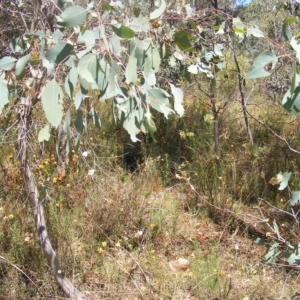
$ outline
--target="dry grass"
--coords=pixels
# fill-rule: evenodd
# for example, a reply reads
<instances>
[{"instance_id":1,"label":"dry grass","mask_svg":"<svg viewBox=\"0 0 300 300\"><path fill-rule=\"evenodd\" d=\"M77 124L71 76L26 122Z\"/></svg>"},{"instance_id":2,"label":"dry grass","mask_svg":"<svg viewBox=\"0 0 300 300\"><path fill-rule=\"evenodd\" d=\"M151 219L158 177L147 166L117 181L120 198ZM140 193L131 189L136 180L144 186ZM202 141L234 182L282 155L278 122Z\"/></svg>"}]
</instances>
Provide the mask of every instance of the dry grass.
<instances>
[{"instance_id":1,"label":"dry grass","mask_svg":"<svg viewBox=\"0 0 300 300\"><path fill-rule=\"evenodd\" d=\"M123 183L120 170L118 176L116 171L112 174L102 174L86 179L84 187L70 186L69 193L64 194L65 198L60 198L60 208L54 199L48 202L46 207L51 221L51 237L54 242L66 274L92 299L247 299L274 299L295 293L296 289L296 277L291 273L286 274L263 264L264 250L241 232L236 233L230 226L220 226L211 222L202 203L198 203L199 210L193 213L185 206L190 200L183 184L165 190L158 179L150 176L145 172L133 175ZM16 299L52 299L63 296L52 280L43 258L38 254L39 248L38 241L32 238L29 244L25 242L26 232L17 230L15 221L11 220L7 225L12 236L11 249L5 254L13 257L13 263L20 265L19 256L12 256L11 251L18 246L27 251L24 256L29 255L29 248L36 253L39 258L34 265L21 267L38 289L16 269L7 263L1 263L1 293ZM170 268L168 263L179 258L191 260L191 268L184 272L174 273ZM19 233L20 237L18 245L16 239ZM3 199L0 205L3 208Z\"/></svg>"},{"instance_id":2,"label":"dry grass","mask_svg":"<svg viewBox=\"0 0 300 300\"><path fill-rule=\"evenodd\" d=\"M257 204L257 197L266 192L274 205L279 198L277 188L266 186L259 174L263 169L268 179L286 168L297 168L296 156L286 151L286 146L274 138L266 129L251 122L257 144L251 146L247 141L242 118L235 118L240 111L237 102L230 103L221 118L221 129L224 134L221 139L221 154L222 176L217 177L210 124L204 120L205 115L210 113L208 105L204 101L198 105L194 102L188 107L186 115L181 121L173 119L157 133L159 146L152 141L143 144L143 160L138 162L136 171L129 174L124 171L124 144L129 144L124 134L113 134L113 129L96 133L91 131L91 138L83 140L80 151L89 150L88 157L72 154L68 175L58 181L53 156L55 145L48 145L48 153L33 157L37 149L33 149L32 160L41 195L45 202L50 237L60 259L65 274L92 299L162 299L186 300L205 299L281 299L297 292L297 269L281 269L263 264L266 248L254 244L255 239L245 228L207 205L207 201L221 208L231 210L236 216L255 215L252 206ZM8 260L0 260L0 294L16 299L54 299L65 297L53 280L36 238L31 207L26 198L18 163L13 160L18 154L8 146L2 146L1 157L0 232L0 255ZM297 119L287 121L280 111L276 116L278 121L277 128L287 137L297 135ZM169 266L169 262L181 258L188 259L192 265L186 272L174 273ZM272 119L274 113L266 104L251 110L267 121ZM189 179L200 195L196 195L189 184ZM88 176L87 171L95 168L94 176ZM15 267L20 267L24 274Z\"/></svg>"}]
</instances>

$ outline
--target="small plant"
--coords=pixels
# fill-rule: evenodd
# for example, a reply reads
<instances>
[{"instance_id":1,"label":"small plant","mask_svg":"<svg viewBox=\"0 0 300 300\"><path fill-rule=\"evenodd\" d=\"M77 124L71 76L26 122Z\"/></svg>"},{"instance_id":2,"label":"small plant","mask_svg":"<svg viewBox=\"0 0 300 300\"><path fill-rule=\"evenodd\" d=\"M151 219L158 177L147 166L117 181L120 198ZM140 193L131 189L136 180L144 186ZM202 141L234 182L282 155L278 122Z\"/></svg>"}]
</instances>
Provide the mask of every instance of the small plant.
<instances>
[{"instance_id":1,"label":"small plant","mask_svg":"<svg viewBox=\"0 0 300 300\"><path fill-rule=\"evenodd\" d=\"M280 191L286 190L289 200L285 201L282 197L280 203L276 206L262 198L259 199L268 205L269 209L264 212L261 208L260 210L261 216L270 231L266 233L266 237L271 238L273 242L271 244L265 257L267 263L282 263L282 260L292 266L297 266L300 262L300 235L299 216L300 190L292 191L289 185L292 175L291 171L283 173L281 172L270 179L269 183L273 185L280 185L278 189ZM256 242L261 244L267 242L259 237ZM293 186L295 182L291 182L290 185Z\"/></svg>"}]
</instances>

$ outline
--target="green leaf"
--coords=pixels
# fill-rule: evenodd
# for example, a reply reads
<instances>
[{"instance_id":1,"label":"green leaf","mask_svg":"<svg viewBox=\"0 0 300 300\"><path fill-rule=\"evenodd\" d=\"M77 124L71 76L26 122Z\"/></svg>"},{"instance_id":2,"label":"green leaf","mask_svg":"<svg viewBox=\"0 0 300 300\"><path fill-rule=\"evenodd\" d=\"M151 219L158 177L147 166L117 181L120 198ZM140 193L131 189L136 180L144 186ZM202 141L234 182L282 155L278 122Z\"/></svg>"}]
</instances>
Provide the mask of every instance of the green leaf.
<instances>
[{"instance_id":1,"label":"green leaf","mask_svg":"<svg viewBox=\"0 0 300 300\"><path fill-rule=\"evenodd\" d=\"M48 141L50 137L50 129L49 125L47 125L43 127L39 132L38 136L38 140L39 142Z\"/></svg>"},{"instance_id":2,"label":"green leaf","mask_svg":"<svg viewBox=\"0 0 300 300\"><path fill-rule=\"evenodd\" d=\"M95 109L93 108L91 108L90 114L94 125L96 128L100 128L101 126L101 122L97 113Z\"/></svg>"},{"instance_id":3,"label":"green leaf","mask_svg":"<svg viewBox=\"0 0 300 300\"><path fill-rule=\"evenodd\" d=\"M77 68L73 67L70 71L68 75L67 77L66 75L65 86L65 90L68 95L70 99L73 99L73 93L75 88L77 84L78 76Z\"/></svg>"},{"instance_id":4,"label":"green leaf","mask_svg":"<svg viewBox=\"0 0 300 300\"><path fill-rule=\"evenodd\" d=\"M139 17L139 16L141 12L141 8L135 6L133 10L134 10L134 15L136 18Z\"/></svg>"},{"instance_id":5,"label":"green leaf","mask_svg":"<svg viewBox=\"0 0 300 300\"><path fill-rule=\"evenodd\" d=\"M148 75L147 77L144 71L143 73L145 81L148 85L153 86L156 84L156 78L155 71L152 69L151 69L149 74Z\"/></svg>"},{"instance_id":6,"label":"green leaf","mask_svg":"<svg viewBox=\"0 0 300 300\"><path fill-rule=\"evenodd\" d=\"M91 53L84 56L79 60L78 65L78 72L81 84L87 90L95 81L97 77L98 71L98 65L97 56L95 53Z\"/></svg>"},{"instance_id":7,"label":"green leaf","mask_svg":"<svg viewBox=\"0 0 300 300\"><path fill-rule=\"evenodd\" d=\"M17 53L24 54L26 50L26 46L25 41L21 38L12 38L12 39L10 43L10 47L12 50L12 51Z\"/></svg>"},{"instance_id":8,"label":"green leaf","mask_svg":"<svg viewBox=\"0 0 300 300\"><path fill-rule=\"evenodd\" d=\"M262 31L255 25L253 26L249 26L247 30L247 36L253 35L254 36L260 38L260 37L264 37L264 35Z\"/></svg>"},{"instance_id":9,"label":"green leaf","mask_svg":"<svg viewBox=\"0 0 300 300\"><path fill-rule=\"evenodd\" d=\"M18 79L22 79L25 75L25 68L27 64L31 59L31 57L29 53L28 55L24 56L18 60L17 64L16 65L16 75Z\"/></svg>"},{"instance_id":10,"label":"green leaf","mask_svg":"<svg viewBox=\"0 0 300 300\"><path fill-rule=\"evenodd\" d=\"M149 32L150 28L149 20L146 18L142 16L137 17L139 18L134 18L130 24L130 28L134 30L136 32Z\"/></svg>"},{"instance_id":11,"label":"green leaf","mask_svg":"<svg viewBox=\"0 0 300 300\"><path fill-rule=\"evenodd\" d=\"M190 36L188 32L184 30L179 30L181 31L177 31L174 36L174 43L178 46L180 50L184 51L187 50L191 50L192 46L190 43L189 36Z\"/></svg>"},{"instance_id":12,"label":"green leaf","mask_svg":"<svg viewBox=\"0 0 300 300\"><path fill-rule=\"evenodd\" d=\"M166 92L161 89L149 89L148 92L148 101L151 107L152 107L159 112L163 113L166 118L168 118L168 116L170 113L174 113L174 112L170 107L169 99L166 94Z\"/></svg>"},{"instance_id":13,"label":"green leaf","mask_svg":"<svg viewBox=\"0 0 300 300\"><path fill-rule=\"evenodd\" d=\"M45 57L46 57L49 62L53 63L58 64L67 59L70 55L73 49L73 46L70 44L63 41L59 41L55 46L46 51Z\"/></svg>"},{"instance_id":14,"label":"green leaf","mask_svg":"<svg viewBox=\"0 0 300 300\"><path fill-rule=\"evenodd\" d=\"M112 25L112 28L115 34L119 37L125 39L130 39L134 37L135 36L135 32L131 29L123 25L117 24L119 25Z\"/></svg>"},{"instance_id":15,"label":"green leaf","mask_svg":"<svg viewBox=\"0 0 300 300\"><path fill-rule=\"evenodd\" d=\"M130 41L129 46L129 51L130 55L135 57L137 60L137 69L140 70L144 64L145 60L145 47L144 43L140 40L136 38L134 38Z\"/></svg>"},{"instance_id":16,"label":"green leaf","mask_svg":"<svg viewBox=\"0 0 300 300\"><path fill-rule=\"evenodd\" d=\"M263 239L259 237L258 236L254 242L256 244L261 245L265 245L266 244L266 240Z\"/></svg>"},{"instance_id":17,"label":"green leaf","mask_svg":"<svg viewBox=\"0 0 300 300\"><path fill-rule=\"evenodd\" d=\"M118 56L121 56L122 50L120 40L117 36L116 34L113 34L110 40L110 46L113 53Z\"/></svg>"},{"instance_id":18,"label":"green leaf","mask_svg":"<svg viewBox=\"0 0 300 300\"><path fill-rule=\"evenodd\" d=\"M299 204L300 200L300 191L293 191L291 194L290 204L293 206L297 204Z\"/></svg>"},{"instance_id":19,"label":"green leaf","mask_svg":"<svg viewBox=\"0 0 300 300\"><path fill-rule=\"evenodd\" d=\"M12 57L7 56L0 59L0 69L3 70L9 70L13 69L13 68L15 64L16 59Z\"/></svg>"},{"instance_id":20,"label":"green leaf","mask_svg":"<svg viewBox=\"0 0 300 300\"><path fill-rule=\"evenodd\" d=\"M74 124L76 129L78 133L81 133L82 130L84 125L83 124L83 119L82 121L83 115L83 114L81 110L77 110L76 112L76 116Z\"/></svg>"},{"instance_id":21,"label":"green leaf","mask_svg":"<svg viewBox=\"0 0 300 300\"><path fill-rule=\"evenodd\" d=\"M153 117L149 110L144 114L143 126L144 125L146 131L148 131L151 135L155 142L155 139L153 135L157 130L157 128L154 121L153 122Z\"/></svg>"},{"instance_id":22,"label":"green leaf","mask_svg":"<svg viewBox=\"0 0 300 300\"><path fill-rule=\"evenodd\" d=\"M57 22L58 25L65 27L74 27L80 25L83 21L84 23L87 13L88 13L87 10L80 6L74 5L76 6L71 6L69 7L62 13Z\"/></svg>"},{"instance_id":23,"label":"green leaf","mask_svg":"<svg viewBox=\"0 0 300 300\"><path fill-rule=\"evenodd\" d=\"M0 96L1 94L0 101L0 114L1 114L4 107L9 103L8 94L9 94L7 86L2 77L0 75Z\"/></svg>"},{"instance_id":24,"label":"green leaf","mask_svg":"<svg viewBox=\"0 0 300 300\"><path fill-rule=\"evenodd\" d=\"M103 3L102 6L102 10L105 11L109 11L114 7L112 6L107 3Z\"/></svg>"},{"instance_id":25,"label":"green leaf","mask_svg":"<svg viewBox=\"0 0 300 300\"><path fill-rule=\"evenodd\" d=\"M268 76L272 73L265 71L265 67L269 64L272 64L274 69L274 67L278 60L277 56L270 52L265 52L267 53L260 54L256 60L255 60L253 65L251 69L246 76L246 79L252 79L264 77Z\"/></svg>"},{"instance_id":26,"label":"green leaf","mask_svg":"<svg viewBox=\"0 0 300 300\"><path fill-rule=\"evenodd\" d=\"M166 8L166 2L163 0L161 0L160 7L155 10L151 13L150 14L150 20L153 20L158 18L162 15Z\"/></svg>"},{"instance_id":27,"label":"green leaf","mask_svg":"<svg viewBox=\"0 0 300 300\"><path fill-rule=\"evenodd\" d=\"M294 17L288 17L283 23L282 29L282 33L284 37L287 41L290 41L292 38L292 34L288 28L287 27L288 24L293 23L297 23L297 18L293 16Z\"/></svg>"},{"instance_id":28,"label":"green leaf","mask_svg":"<svg viewBox=\"0 0 300 300\"><path fill-rule=\"evenodd\" d=\"M76 94L75 97L74 102L76 110L78 110L80 107L82 103L83 99L83 95L81 89L79 89Z\"/></svg>"},{"instance_id":29,"label":"green leaf","mask_svg":"<svg viewBox=\"0 0 300 300\"><path fill-rule=\"evenodd\" d=\"M63 34L59 29L58 29L54 31L52 35L53 40L57 43L61 38L62 40Z\"/></svg>"},{"instance_id":30,"label":"green leaf","mask_svg":"<svg viewBox=\"0 0 300 300\"><path fill-rule=\"evenodd\" d=\"M120 102L117 106L119 110L119 117L124 128L129 134L132 141L135 142L140 140L135 136L137 135L139 131L136 125L136 118L134 106L135 106L134 100L135 99L131 98L126 99L122 98L122 102Z\"/></svg>"},{"instance_id":31,"label":"green leaf","mask_svg":"<svg viewBox=\"0 0 300 300\"><path fill-rule=\"evenodd\" d=\"M137 72L136 74L137 68L137 59L134 57L130 56L125 72L126 82L129 85L131 83L135 84L137 80Z\"/></svg>"},{"instance_id":32,"label":"green leaf","mask_svg":"<svg viewBox=\"0 0 300 300\"><path fill-rule=\"evenodd\" d=\"M266 261L267 263L271 263L275 261L276 257L278 256L280 252L278 252L279 243L274 243L270 248L268 252L265 256Z\"/></svg>"},{"instance_id":33,"label":"green leaf","mask_svg":"<svg viewBox=\"0 0 300 300\"><path fill-rule=\"evenodd\" d=\"M90 30L86 30L83 34L81 32L79 36L78 35L77 43L80 44L84 44L88 47L90 46L94 46L95 44L95 36L94 32Z\"/></svg>"},{"instance_id":34,"label":"green leaf","mask_svg":"<svg viewBox=\"0 0 300 300\"><path fill-rule=\"evenodd\" d=\"M291 253L287 259L288 263L291 265L292 265L299 262L300 257L293 252L294 253Z\"/></svg>"},{"instance_id":35,"label":"green leaf","mask_svg":"<svg viewBox=\"0 0 300 300\"><path fill-rule=\"evenodd\" d=\"M71 139L70 122L70 110L68 110L65 115L63 126L63 129L66 134L67 138L66 143L66 153L69 154L71 153Z\"/></svg>"},{"instance_id":36,"label":"green leaf","mask_svg":"<svg viewBox=\"0 0 300 300\"><path fill-rule=\"evenodd\" d=\"M246 32L242 29L238 28L235 28L233 29L236 34L238 35L242 35Z\"/></svg>"},{"instance_id":37,"label":"green leaf","mask_svg":"<svg viewBox=\"0 0 300 300\"><path fill-rule=\"evenodd\" d=\"M298 42L298 41L295 36L293 36L290 42L290 44L296 52L296 56L298 60L299 63L300 61L300 46Z\"/></svg>"},{"instance_id":38,"label":"green leaf","mask_svg":"<svg viewBox=\"0 0 300 300\"><path fill-rule=\"evenodd\" d=\"M179 88L176 87L172 84L170 84L172 93L174 97L174 107L175 111L179 114L180 117L182 117L184 113L184 108L182 104L183 100L183 91Z\"/></svg>"},{"instance_id":39,"label":"green leaf","mask_svg":"<svg viewBox=\"0 0 300 300\"><path fill-rule=\"evenodd\" d=\"M295 115L300 111L300 88L298 84L300 80L300 76L299 71L297 67L294 67L293 77L291 82L291 86L290 88L285 94L282 101L282 104L285 109Z\"/></svg>"},{"instance_id":40,"label":"green leaf","mask_svg":"<svg viewBox=\"0 0 300 300\"><path fill-rule=\"evenodd\" d=\"M244 32L245 25L242 23L239 17L235 18L232 19L232 24L234 28L239 30L240 31Z\"/></svg>"},{"instance_id":41,"label":"green leaf","mask_svg":"<svg viewBox=\"0 0 300 300\"><path fill-rule=\"evenodd\" d=\"M48 83L45 88L42 94L41 99L42 105L46 115L46 117L49 123L53 125L54 127L58 127L62 119L63 115L63 92L61 88L55 80L54 78L53 80Z\"/></svg>"},{"instance_id":42,"label":"green leaf","mask_svg":"<svg viewBox=\"0 0 300 300\"><path fill-rule=\"evenodd\" d=\"M288 180L289 181L292 174L291 172L288 173L286 172L282 174L282 179L280 183L280 185L278 189L278 190L282 190L285 189L288 184Z\"/></svg>"}]
</instances>

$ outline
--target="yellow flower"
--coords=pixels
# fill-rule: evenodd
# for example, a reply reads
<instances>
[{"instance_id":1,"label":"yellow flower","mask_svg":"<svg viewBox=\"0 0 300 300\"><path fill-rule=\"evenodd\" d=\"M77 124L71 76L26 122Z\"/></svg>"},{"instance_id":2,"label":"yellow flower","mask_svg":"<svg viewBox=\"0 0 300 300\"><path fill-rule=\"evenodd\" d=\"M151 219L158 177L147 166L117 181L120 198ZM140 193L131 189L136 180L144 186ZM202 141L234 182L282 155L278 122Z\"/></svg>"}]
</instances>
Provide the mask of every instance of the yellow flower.
<instances>
[{"instance_id":1,"label":"yellow flower","mask_svg":"<svg viewBox=\"0 0 300 300\"><path fill-rule=\"evenodd\" d=\"M101 248L98 248L97 253L98 251L98 254L102 255L104 252L103 248L99 247Z\"/></svg>"},{"instance_id":2,"label":"yellow flower","mask_svg":"<svg viewBox=\"0 0 300 300\"><path fill-rule=\"evenodd\" d=\"M101 244L104 249L107 245L107 242L105 241L104 240Z\"/></svg>"},{"instance_id":3,"label":"yellow flower","mask_svg":"<svg viewBox=\"0 0 300 300\"><path fill-rule=\"evenodd\" d=\"M14 215L12 214L11 214L8 216L9 220L13 220L14 219Z\"/></svg>"},{"instance_id":4,"label":"yellow flower","mask_svg":"<svg viewBox=\"0 0 300 300\"><path fill-rule=\"evenodd\" d=\"M57 177L54 177L52 180L53 183L56 183L58 179Z\"/></svg>"}]
</instances>

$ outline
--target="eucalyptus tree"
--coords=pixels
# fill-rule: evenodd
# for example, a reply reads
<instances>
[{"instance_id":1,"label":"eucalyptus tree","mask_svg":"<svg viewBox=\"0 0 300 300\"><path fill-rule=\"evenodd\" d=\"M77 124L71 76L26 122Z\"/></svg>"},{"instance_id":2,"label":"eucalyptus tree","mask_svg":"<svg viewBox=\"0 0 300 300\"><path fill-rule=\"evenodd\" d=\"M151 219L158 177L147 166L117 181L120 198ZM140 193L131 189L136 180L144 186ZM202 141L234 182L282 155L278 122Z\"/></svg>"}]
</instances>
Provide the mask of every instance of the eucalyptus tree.
<instances>
[{"instance_id":1,"label":"eucalyptus tree","mask_svg":"<svg viewBox=\"0 0 300 300\"><path fill-rule=\"evenodd\" d=\"M216 136L218 130L217 113L213 98L217 91L216 73L226 65L223 48L230 44L231 36L241 39L246 35L261 36L261 31L255 27L247 27L227 10L218 6L218 1L210 1L210 7L196 9L193 3L186 4L182 1L167 2L163 0L152 3L141 1L115 1L96 4L90 1L85 8L79 5L68 5L69 1L47 2L34 1L32 6L20 0L5 5L6 12L19 16L19 21L23 25L24 33L12 36L7 47L9 55L0 59L0 90L1 94L0 109L4 117L16 111L18 118L18 155L28 194L34 209L34 217L41 246L58 284L69 297L77 299L87 299L65 276L48 236L42 201L32 168L33 153L29 151L31 142L30 138L35 132L32 124L45 122L38 130L37 139L41 143L49 140L53 131L57 136L57 153L60 159L60 168L65 169L70 152L79 150L81 136L87 133L87 126L90 121L98 128L101 124L95 103L100 100L111 105L112 117L115 123L120 123L130 136L133 142L139 142L138 133L154 135L157 128L153 116L153 111L159 112L167 118L172 114L184 115L183 90L176 85L179 72L181 79L191 82L197 77L205 76L210 81L209 94L213 108ZM39 113L34 114L38 106L46 116L44 122ZM11 132L12 128L6 128L5 137Z\"/></svg>"}]
</instances>

